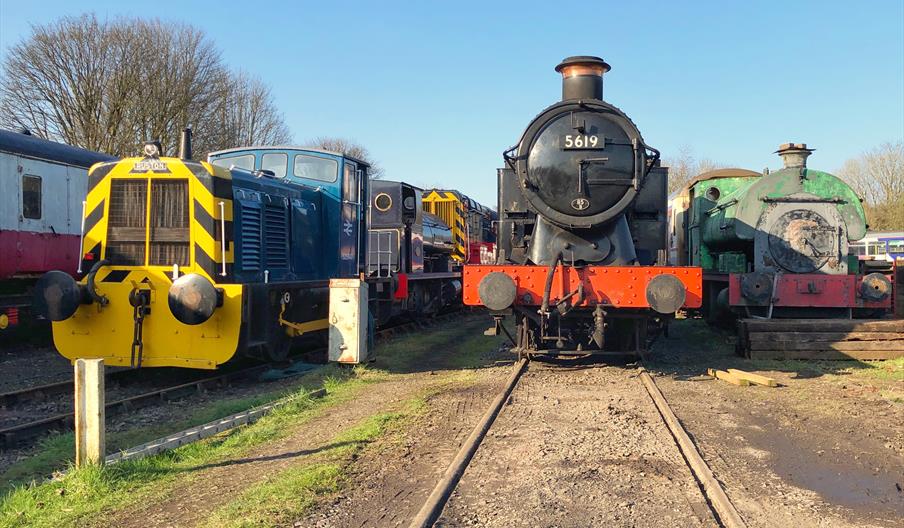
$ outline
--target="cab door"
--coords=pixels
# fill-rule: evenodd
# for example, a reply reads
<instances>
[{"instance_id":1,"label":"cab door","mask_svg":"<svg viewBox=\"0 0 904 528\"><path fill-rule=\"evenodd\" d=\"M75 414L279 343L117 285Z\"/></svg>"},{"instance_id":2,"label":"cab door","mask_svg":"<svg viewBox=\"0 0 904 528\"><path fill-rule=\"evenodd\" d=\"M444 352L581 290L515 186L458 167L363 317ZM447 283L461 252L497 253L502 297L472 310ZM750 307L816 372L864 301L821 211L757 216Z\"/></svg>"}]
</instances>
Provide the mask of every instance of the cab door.
<instances>
[{"instance_id":1,"label":"cab door","mask_svg":"<svg viewBox=\"0 0 904 528\"><path fill-rule=\"evenodd\" d=\"M353 277L358 275L360 269L358 257L362 254L360 237L361 231L361 208L360 177L357 164L345 159L342 186L342 197L340 243L340 276L345 277Z\"/></svg>"}]
</instances>

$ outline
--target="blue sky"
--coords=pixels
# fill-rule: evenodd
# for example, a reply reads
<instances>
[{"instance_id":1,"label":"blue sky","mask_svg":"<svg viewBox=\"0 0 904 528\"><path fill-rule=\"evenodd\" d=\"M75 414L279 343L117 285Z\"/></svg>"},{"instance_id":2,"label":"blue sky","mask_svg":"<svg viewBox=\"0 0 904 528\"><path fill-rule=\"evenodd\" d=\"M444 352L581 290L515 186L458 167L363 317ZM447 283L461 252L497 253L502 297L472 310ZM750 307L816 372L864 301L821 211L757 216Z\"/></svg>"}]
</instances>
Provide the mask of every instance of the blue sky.
<instances>
[{"instance_id":1,"label":"blue sky","mask_svg":"<svg viewBox=\"0 0 904 528\"><path fill-rule=\"evenodd\" d=\"M46 23L61 15L93 11L102 16L137 15L190 22L206 30L222 50L225 62L268 80L297 142L323 135L348 137L364 144L387 171L387 177L422 185L458 188L489 205L495 205L495 168L501 165L501 151L515 143L532 117L560 97L560 78L552 69L564 56L582 54L602 55L613 67L606 77L605 98L631 116L647 142L669 156L686 144L698 157L757 170L780 165L773 151L783 141L805 142L817 149L810 166L832 171L850 158L883 142L904 139L904 0L743 2L548 2L397 2L285 1L227 2L158 0L154 2L0 0L0 51L28 35L29 25Z\"/></svg>"}]
</instances>

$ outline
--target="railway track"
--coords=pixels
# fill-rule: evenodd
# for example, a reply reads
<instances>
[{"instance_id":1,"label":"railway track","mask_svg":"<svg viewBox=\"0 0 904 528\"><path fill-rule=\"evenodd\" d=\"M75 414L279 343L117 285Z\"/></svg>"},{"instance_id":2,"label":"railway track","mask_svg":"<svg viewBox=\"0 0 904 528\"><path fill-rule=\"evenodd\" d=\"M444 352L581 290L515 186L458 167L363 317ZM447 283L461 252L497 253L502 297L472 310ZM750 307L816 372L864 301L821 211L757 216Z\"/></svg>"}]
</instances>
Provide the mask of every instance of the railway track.
<instances>
[{"instance_id":1,"label":"railway track","mask_svg":"<svg viewBox=\"0 0 904 528\"><path fill-rule=\"evenodd\" d=\"M717 521L726 528L746 528L746 524L702 457L650 374L643 367L638 377L679 450L702 495ZM430 528L440 518L445 506L465 472L483 440L523 375L528 370L529 360L525 357L516 363L507 381L463 444L421 508L410 523L408 528Z\"/></svg>"},{"instance_id":2,"label":"railway track","mask_svg":"<svg viewBox=\"0 0 904 528\"><path fill-rule=\"evenodd\" d=\"M106 403L105 412L107 416L114 416L161 402L205 391L211 388L225 385L235 380L260 374L273 367L267 363L225 373L220 373L184 383L168 386ZM72 430L74 423L74 412L66 412L0 429L0 447L12 448L52 431L62 432ZM52 390L58 394L64 392L59 386L67 384L71 390L71 381L53 385ZM32 395L42 387L37 387L21 391Z\"/></svg>"},{"instance_id":3,"label":"railway track","mask_svg":"<svg viewBox=\"0 0 904 528\"><path fill-rule=\"evenodd\" d=\"M274 366L268 363L226 372L219 372L193 380L152 390L106 403L106 416L111 417L162 402L203 392L214 387L224 386L233 381L261 374ZM74 412L64 412L0 429L0 448L7 449L22 445L52 431L63 432L71 430L74 426ZM74 389L72 379L0 394L0 409L9 410L19 405L40 401L59 396L73 394ZM375 332L375 339L382 341L398 336L424 330L462 316L462 311L454 311L430 319L413 321L391 326ZM108 385L133 381L141 375L141 369L126 369L107 373L106 378Z\"/></svg>"}]
</instances>

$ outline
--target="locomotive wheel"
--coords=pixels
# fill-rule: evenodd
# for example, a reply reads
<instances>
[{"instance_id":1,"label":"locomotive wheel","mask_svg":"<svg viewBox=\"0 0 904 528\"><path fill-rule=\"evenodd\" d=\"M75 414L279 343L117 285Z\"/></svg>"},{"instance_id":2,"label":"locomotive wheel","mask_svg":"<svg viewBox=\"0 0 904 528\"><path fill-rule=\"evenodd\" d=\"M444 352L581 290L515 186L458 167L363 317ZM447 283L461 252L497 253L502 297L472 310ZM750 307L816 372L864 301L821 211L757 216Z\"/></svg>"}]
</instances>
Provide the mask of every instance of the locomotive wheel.
<instances>
[{"instance_id":1,"label":"locomotive wheel","mask_svg":"<svg viewBox=\"0 0 904 528\"><path fill-rule=\"evenodd\" d=\"M291 338L282 332L276 332L270 342L262 346L262 351L263 359L267 361L278 362L284 361L288 358L292 342Z\"/></svg>"}]
</instances>

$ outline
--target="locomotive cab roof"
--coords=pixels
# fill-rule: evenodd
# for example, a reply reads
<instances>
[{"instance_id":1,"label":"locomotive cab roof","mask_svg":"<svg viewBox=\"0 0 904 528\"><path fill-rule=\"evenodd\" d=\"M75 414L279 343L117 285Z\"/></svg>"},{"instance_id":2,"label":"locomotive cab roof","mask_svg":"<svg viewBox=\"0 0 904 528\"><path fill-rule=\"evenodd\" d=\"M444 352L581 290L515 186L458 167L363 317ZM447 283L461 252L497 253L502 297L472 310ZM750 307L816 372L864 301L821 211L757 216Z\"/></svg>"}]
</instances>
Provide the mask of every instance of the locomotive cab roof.
<instances>
[{"instance_id":1,"label":"locomotive cab roof","mask_svg":"<svg viewBox=\"0 0 904 528\"><path fill-rule=\"evenodd\" d=\"M234 152L242 152L252 150L296 150L312 152L331 155L348 159L360 165L370 167L370 163L359 158L340 152L314 147L291 145L270 145L266 146L249 146L232 148L211 152L208 156L217 156Z\"/></svg>"}]
</instances>

